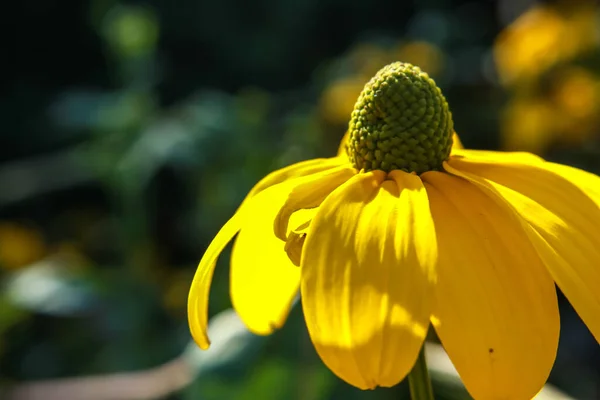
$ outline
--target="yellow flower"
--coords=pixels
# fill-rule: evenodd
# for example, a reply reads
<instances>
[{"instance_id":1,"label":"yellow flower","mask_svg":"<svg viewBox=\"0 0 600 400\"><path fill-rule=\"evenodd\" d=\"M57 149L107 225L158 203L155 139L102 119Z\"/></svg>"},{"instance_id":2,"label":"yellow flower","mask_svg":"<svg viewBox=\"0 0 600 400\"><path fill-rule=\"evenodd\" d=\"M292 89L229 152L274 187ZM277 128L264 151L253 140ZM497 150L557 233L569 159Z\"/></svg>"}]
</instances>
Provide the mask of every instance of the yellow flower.
<instances>
[{"instance_id":1,"label":"yellow flower","mask_svg":"<svg viewBox=\"0 0 600 400\"><path fill-rule=\"evenodd\" d=\"M524 93L516 94L508 103L503 114L501 129L504 147L509 150L516 149L526 150L539 154L544 152L552 146L571 146L580 145L597 133L597 127L600 122L600 80L583 68L575 67L569 67L553 73L549 79L550 83L543 93Z\"/></svg>"},{"instance_id":2,"label":"yellow flower","mask_svg":"<svg viewBox=\"0 0 600 400\"><path fill-rule=\"evenodd\" d=\"M466 150L453 145L453 124L445 98L427 75L409 64L395 63L383 68L364 88L353 111L345 144L337 157L305 161L274 172L258 183L232 218L220 230L200 262L189 294L188 313L192 335L199 346L207 349L207 308L210 284L218 255L237 233L231 260L231 293L233 305L251 331L266 335L283 325L299 288L306 322L313 344L325 364L344 381L362 389L396 385L412 369L431 322L471 395L479 399L530 399L543 387L554 362L559 336L559 317L554 281L558 284L596 338L600 338L600 232L600 177L577 169L544 161L532 154Z\"/></svg>"},{"instance_id":3,"label":"yellow flower","mask_svg":"<svg viewBox=\"0 0 600 400\"><path fill-rule=\"evenodd\" d=\"M501 125L501 132L504 148L511 150L520 149L532 152L538 154L542 154L551 144L555 143L559 134L556 130L558 120L565 115L553 109L549 101L543 98L529 96L524 98L516 97L509 102L504 110Z\"/></svg>"},{"instance_id":4,"label":"yellow flower","mask_svg":"<svg viewBox=\"0 0 600 400\"><path fill-rule=\"evenodd\" d=\"M521 83L525 80L536 78L540 74L556 64L567 61L575 57L600 46L600 29L597 23L598 13L597 3L587 0L582 1L571 1L556 5L536 5L522 15L499 35L495 43L494 50L496 64L501 81L505 84Z\"/></svg>"}]
</instances>

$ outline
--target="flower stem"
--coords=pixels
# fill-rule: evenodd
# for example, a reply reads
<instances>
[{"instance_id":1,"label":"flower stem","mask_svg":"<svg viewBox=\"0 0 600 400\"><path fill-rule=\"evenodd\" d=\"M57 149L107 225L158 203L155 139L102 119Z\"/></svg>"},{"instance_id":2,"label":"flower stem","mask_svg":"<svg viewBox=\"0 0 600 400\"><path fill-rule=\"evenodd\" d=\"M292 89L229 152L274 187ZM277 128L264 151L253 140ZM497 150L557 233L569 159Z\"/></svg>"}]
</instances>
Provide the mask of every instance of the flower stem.
<instances>
[{"instance_id":1,"label":"flower stem","mask_svg":"<svg viewBox=\"0 0 600 400\"><path fill-rule=\"evenodd\" d=\"M433 390L427 366L425 354L425 342L420 351L416 362L408 377L411 399L414 400L434 400Z\"/></svg>"}]
</instances>

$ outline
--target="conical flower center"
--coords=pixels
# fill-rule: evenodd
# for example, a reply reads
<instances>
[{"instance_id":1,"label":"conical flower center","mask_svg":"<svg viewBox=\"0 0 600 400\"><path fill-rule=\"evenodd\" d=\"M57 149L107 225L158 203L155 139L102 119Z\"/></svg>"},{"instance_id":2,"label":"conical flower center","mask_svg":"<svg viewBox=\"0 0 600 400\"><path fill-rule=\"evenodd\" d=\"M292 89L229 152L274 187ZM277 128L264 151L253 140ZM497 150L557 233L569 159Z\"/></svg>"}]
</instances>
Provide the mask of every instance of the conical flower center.
<instances>
[{"instance_id":1,"label":"conical flower center","mask_svg":"<svg viewBox=\"0 0 600 400\"><path fill-rule=\"evenodd\" d=\"M397 62L383 68L366 84L355 105L349 125L349 137L346 149L354 168L368 170L402 170L419 174L427 171L441 169L443 161L448 159L452 145L453 121L446 100L433 80L417 67L405 63Z\"/></svg>"}]
</instances>

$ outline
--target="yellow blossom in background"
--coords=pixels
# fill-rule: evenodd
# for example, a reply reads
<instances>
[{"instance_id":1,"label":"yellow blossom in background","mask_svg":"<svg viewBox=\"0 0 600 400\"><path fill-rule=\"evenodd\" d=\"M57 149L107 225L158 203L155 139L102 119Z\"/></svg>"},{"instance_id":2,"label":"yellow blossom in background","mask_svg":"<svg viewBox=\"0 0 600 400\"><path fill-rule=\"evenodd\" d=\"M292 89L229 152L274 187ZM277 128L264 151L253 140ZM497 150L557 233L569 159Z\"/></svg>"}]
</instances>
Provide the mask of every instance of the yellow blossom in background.
<instances>
[{"instance_id":1,"label":"yellow blossom in background","mask_svg":"<svg viewBox=\"0 0 600 400\"><path fill-rule=\"evenodd\" d=\"M502 113L501 133L505 148L509 150L524 150L542 154L552 146L575 146L580 145L593 135L597 134L600 124L600 78L582 67L567 67L553 73L550 79L551 83L544 93L528 93L516 94L510 99Z\"/></svg>"},{"instance_id":2,"label":"yellow blossom in background","mask_svg":"<svg viewBox=\"0 0 600 400\"><path fill-rule=\"evenodd\" d=\"M600 121L600 78L584 68L576 67L569 67L561 70L553 80L552 101L555 108L555 112L564 118L563 124L557 123L557 125L562 132L569 132L569 134L561 135L560 139L566 143L573 144L578 144L598 130Z\"/></svg>"},{"instance_id":3,"label":"yellow blossom in background","mask_svg":"<svg viewBox=\"0 0 600 400\"><path fill-rule=\"evenodd\" d=\"M556 134L553 122L555 116L551 106L546 100L534 98L531 99L525 98L523 99L516 99L510 102L503 112L502 119L501 133L504 141L504 147L510 150L516 150L521 149L535 153L540 155L555 140Z\"/></svg>"},{"instance_id":4,"label":"yellow blossom in background","mask_svg":"<svg viewBox=\"0 0 600 400\"><path fill-rule=\"evenodd\" d=\"M9 222L0 222L0 268L11 269L16 269L24 267L33 263L41 259L46 253L46 247L42 236L38 231L20 224Z\"/></svg>"},{"instance_id":5,"label":"yellow blossom in background","mask_svg":"<svg viewBox=\"0 0 600 400\"><path fill-rule=\"evenodd\" d=\"M524 80L535 78L541 73L557 63L565 61L585 51L596 48L600 45L600 27L597 22L598 12L596 4L590 1L572 1L563 3L562 7L547 5L538 5L528 10L502 32L495 41L494 52L498 72L502 82L508 85L520 83Z\"/></svg>"},{"instance_id":6,"label":"yellow blossom in background","mask_svg":"<svg viewBox=\"0 0 600 400\"><path fill-rule=\"evenodd\" d=\"M361 389L396 385L411 371L431 323L467 388L475 399L532 399L544 385L554 362L559 338L559 317L555 281L596 338L600 340L600 233L600 177L581 170L548 162L529 153L509 153L461 149L453 133L453 122L446 100L430 77L410 64L394 63L380 70L365 86L354 107L344 143L337 157L304 161L271 173L254 187L233 217L223 226L204 254L192 283L188 300L188 316L192 336L203 350L210 344L207 334L209 291L217 257L237 234L231 257L231 295L234 308L251 331L265 336L283 325L299 290L310 338L324 363L340 378Z\"/></svg>"},{"instance_id":7,"label":"yellow blossom in background","mask_svg":"<svg viewBox=\"0 0 600 400\"><path fill-rule=\"evenodd\" d=\"M502 114L501 133L504 147L508 150L524 150L542 154L553 146L579 146L598 131L600 107L599 87L600 79L594 72L576 64L577 59L600 50L600 10L595 2L588 1L567 1L551 5L539 5L528 10L498 36L494 48L495 61L501 82L509 91L509 99Z\"/></svg>"},{"instance_id":8,"label":"yellow blossom in background","mask_svg":"<svg viewBox=\"0 0 600 400\"><path fill-rule=\"evenodd\" d=\"M444 54L440 48L430 43L423 41L416 41L398 45L394 52L395 59L400 59L407 63L418 65L429 74L434 77L438 75L444 68Z\"/></svg>"},{"instance_id":9,"label":"yellow blossom in background","mask_svg":"<svg viewBox=\"0 0 600 400\"><path fill-rule=\"evenodd\" d=\"M366 75L369 77L373 75L381 66L386 64L390 57L390 50L384 46L373 43L361 43L351 50L350 54L347 57L351 68L355 73L357 75Z\"/></svg>"},{"instance_id":10,"label":"yellow blossom in background","mask_svg":"<svg viewBox=\"0 0 600 400\"><path fill-rule=\"evenodd\" d=\"M326 121L333 124L338 124L342 121L346 120L354 105L355 99L358 95L364 86L364 80L361 75L347 78L342 78L334 82L326 88L321 97L321 114Z\"/></svg>"}]
</instances>

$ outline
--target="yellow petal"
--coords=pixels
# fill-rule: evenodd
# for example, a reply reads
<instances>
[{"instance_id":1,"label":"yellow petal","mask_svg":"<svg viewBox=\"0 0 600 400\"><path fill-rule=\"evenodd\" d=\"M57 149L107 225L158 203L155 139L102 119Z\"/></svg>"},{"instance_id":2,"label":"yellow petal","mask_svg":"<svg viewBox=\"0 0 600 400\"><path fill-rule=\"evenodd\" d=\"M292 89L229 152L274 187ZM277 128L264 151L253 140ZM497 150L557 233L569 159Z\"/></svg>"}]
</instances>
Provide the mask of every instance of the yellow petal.
<instances>
[{"instance_id":1,"label":"yellow petal","mask_svg":"<svg viewBox=\"0 0 600 400\"><path fill-rule=\"evenodd\" d=\"M301 255L304 244L306 237L306 233L292 231L289 235L285 245L284 249L288 257L292 263L296 266L301 266Z\"/></svg>"},{"instance_id":2,"label":"yellow petal","mask_svg":"<svg viewBox=\"0 0 600 400\"><path fill-rule=\"evenodd\" d=\"M251 190L246 197L245 202L256 194L269 187L285 181L289 179L308 175L329 169L349 162L346 158L334 157L332 158L313 159L300 162L275 171L269 174L259 181Z\"/></svg>"},{"instance_id":3,"label":"yellow petal","mask_svg":"<svg viewBox=\"0 0 600 400\"><path fill-rule=\"evenodd\" d=\"M284 249L292 263L296 266L301 266L301 255L307 232L318 208L312 208L314 209L300 210L293 214L290 221L290 226L296 226L296 228L290 230ZM301 222L303 218L305 222Z\"/></svg>"},{"instance_id":4,"label":"yellow petal","mask_svg":"<svg viewBox=\"0 0 600 400\"><path fill-rule=\"evenodd\" d=\"M310 226L302 254L302 277L301 288L303 308L310 336L322 360L334 373L347 382L362 389L394 385L403 379L412 368L427 332L436 255L436 242L426 193L419 177L396 170L389 175L395 180L385 180L385 173L380 170L356 175L333 192L321 205Z\"/></svg>"},{"instance_id":5,"label":"yellow petal","mask_svg":"<svg viewBox=\"0 0 600 400\"><path fill-rule=\"evenodd\" d=\"M309 176L292 179L266 189L251 200L252 206L236 240L232 251L230 273L230 290L233 307L251 332L261 335L269 335L285 323L292 304L297 294L300 282L300 270L289 258L285 248L286 243L275 236L273 232L273 221L288 197L296 191L296 187L313 178ZM302 224L307 224L314 215L317 210L302 210L295 213L290 220L291 226L295 228ZM321 176L321 172L313 175Z\"/></svg>"},{"instance_id":6,"label":"yellow petal","mask_svg":"<svg viewBox=\"0 0 600 400\"><path fill-rule=\"evenodd\" d=\"M570 182L582 191L600 208L600 178L599 176L580 169L568 166L554 163L545 163L543 167L548 170L551 171L560 176L564 179Z\"/></svg>"},{"instance_id":7,"label":"yellow petal","mask_svg":"<svg viewBox=\"0 0 600 400\"><path fill-rule=\"evenodd\" d=\"M193 338L200 348L207 349L210 345L210 341L207 335L208 311L208 304L210 288L213 274L217 259L224 248L239 230L244 216L239 211L224 225L210 244L200 262L192 282L188 297L188 321Z\"/></svg>"},{"instance_id":8,"label":"yellow petal","mask_svg":"<svg viewBox=\"0 0 600 400\"><path fill-rule=\"evenodd\" d=\"M529 238L536 248L555 281L598 341L600 342L600 269L600 197L599 193L600 177L576 169L548 163L530 164L491 164L483 162L469 162L453 160L447 167L449 171L472 180L514 209L529 225Z\"/></svg>"},{"instance_id":9,"label":"yellow petal","mask_svg":"<svg viewBox=\"0 0 600 400\"><path fill-rule=\"evenodd\" d=\"M283 241L287 241L288 222L291 215L298 210L313 208L319 206L324 199L335 189L358 172L348 165L346 165L320 172L298 180L299 183L290 194L274 219L274 229L275 235Z\"/></svg>"},{"instance_id":10,"label":"yellow petal","mask_svg":"<svg viewBox=\"0 0 600 400\"><path fill-rule=\"evenodd\" d=\"M450 160L458 160L468 162L478 162L480 161L488 163L499 163L503 164L510 163L540 163L545 161L543 159L533 154L525 152L500 152L479 150L453 149Z\"/></svg>"},{"instance_id":11,"label":"yellow petal","mask_svg":"<svg viewBox=\"0 0 600 400\"><path fill-rule=\"evenodd\" d=\"M475 186L467 181L441 172L429 172L422 175L429 197L436 230L439 250L438 280L435 292L435 303L432 321L443 345L471 395L477 399L530 399L543 387L552 368L558 343L559 321L556 294L553 282L528 238L516 214L500 206Z\"/></svg>"},{"instance_id":12,"label":"yellow petal","mask_svg":"<svg viewBox=\"0 0 600 400\"><path fill-rule=\"evenodd\" d=\"M240 232L236 240L232 251L230 277L230 288L233 307L246 325L254 334L267 335L284 325L292 304L297 294L300 282L300 270L290 259L285 250L285 243L273 235L273 220L282 200L274 197L264 203L262 209L251 216ZM312 217L316 211L312 211L305 213L296 213L293 219L295 224L307 223Z\"/></svg>"},{"instance_id":13,"label":"yellow petal","mask_svg":"<svg viewBox=\"0 0 600 400\"><path fill-rule=\"evenodd\" d=\"M454 154L454 151L464 149L464 147L457 133L455 131L453 134L453 140L452 151Z\"/></svg>"},{"instance_id":14,"label":"yellow petal","mask_svg":"<svg viewBox=\"0 0 600 400\"><path fill-rule=\"evenodd\" d=\"M231 219L222 227L208 247L199 264L191 285L188 297L188 321L192 336L200 348L206 349L210 346L210 341L207 335L209 293L215 266L219 255L240 229L246 228L249 222L253 222L253 218L263 215L272 209L264 206L279 198L281 204L293 186L293 181L285 183L270 187L258 194L241 206ZM268 222L269 233L268 238L274 238L272 231L272 222ZM298 276L296 276L296 291L298 284ZM282 247L284 242L279 242Z\"/></svg>"}]
</instances>

